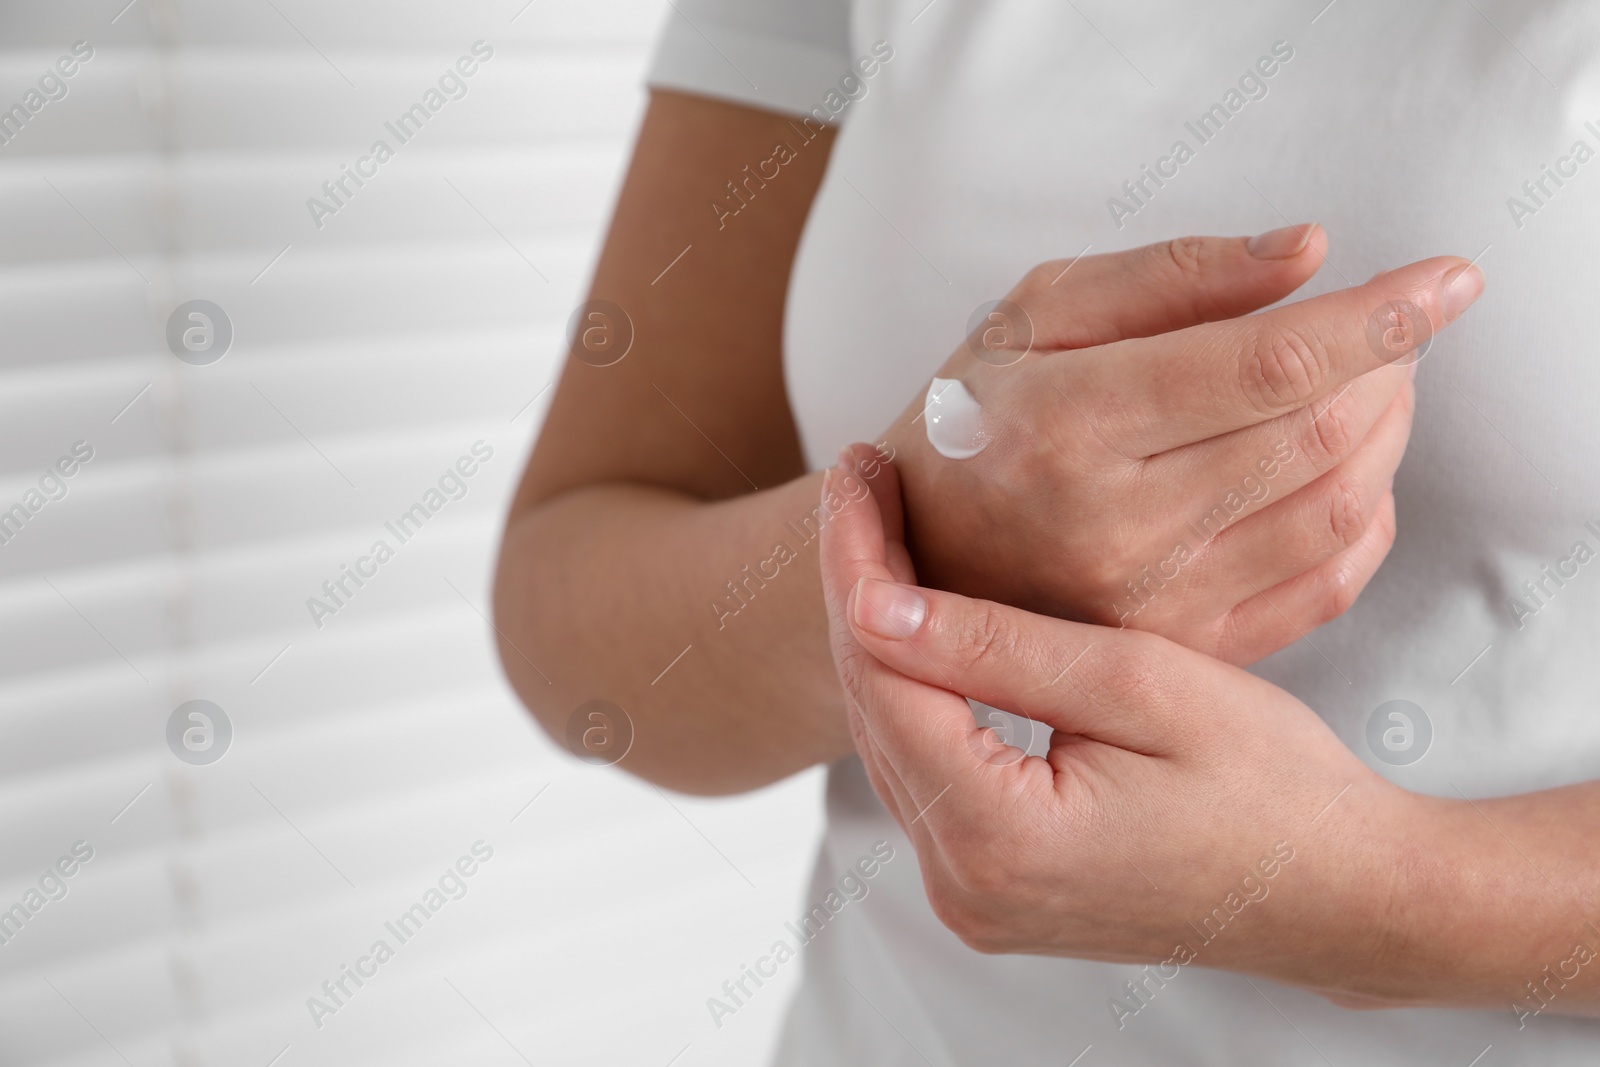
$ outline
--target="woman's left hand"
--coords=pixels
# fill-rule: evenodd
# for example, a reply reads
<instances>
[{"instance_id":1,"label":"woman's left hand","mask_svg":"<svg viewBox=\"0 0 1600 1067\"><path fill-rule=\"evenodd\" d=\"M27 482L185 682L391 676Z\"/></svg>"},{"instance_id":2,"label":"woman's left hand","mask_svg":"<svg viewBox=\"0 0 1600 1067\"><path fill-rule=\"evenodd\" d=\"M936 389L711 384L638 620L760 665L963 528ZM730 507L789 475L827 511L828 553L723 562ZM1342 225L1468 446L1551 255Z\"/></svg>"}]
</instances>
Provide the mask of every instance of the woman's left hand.
<instances>
[{"instance_id":1,"label":"woman's left hand","mask_svg":"<svg viewBox=\"0 0 1600 1067\"><path fill-rule=\"evenodd\" d=\"M1148 633L1072 623L916 586L901 538L896 472L858 445L847 460L857 473L830 470L823 493L832 517L821 535L822 569L835 660L850 704L853 736L874 788L916 847L930 904L942 922L978 951L1219 967L1290 981L1330 993L1387 996L1412 979L1401 965L1374 976L1372 964L1404 937L1407 841L1416 837L1427 804L1370 771L1305 704L1255 676ZM1047 757L1022 757L978 727L966 697L1042 722L1054 730Z\"/></svg>"}]
</instances>

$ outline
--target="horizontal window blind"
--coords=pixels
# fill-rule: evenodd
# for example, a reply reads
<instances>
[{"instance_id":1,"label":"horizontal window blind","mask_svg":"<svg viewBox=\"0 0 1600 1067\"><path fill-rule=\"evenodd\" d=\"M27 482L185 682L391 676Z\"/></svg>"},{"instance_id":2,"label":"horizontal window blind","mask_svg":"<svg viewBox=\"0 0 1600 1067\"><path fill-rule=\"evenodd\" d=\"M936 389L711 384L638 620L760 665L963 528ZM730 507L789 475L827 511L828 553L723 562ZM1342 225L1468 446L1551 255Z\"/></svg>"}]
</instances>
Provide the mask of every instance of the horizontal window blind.
<instances>
[{"instance_id":1,"label":"horizontal window blind","mask_svg":"<svg viewBox=\"0 0 1600 1067\"><path fill-rule=\"evenodd\" d=\"M80 40L94 52L0 148L0 900L0 1065L586 1063L759 1063L783 1008L781 991L720 1034L703 1004L792 911L817 828L815 774L735 802L690 801L567 758L536 730L501 680L485 616L499 522L558 369L567 316L580 299L642 104L642 63L668 7L651 0L465 2L74 0L0 11L0 110L22 101ZM191 366L168 350L167 319L176 306L199 298L223 309L233 340L220 361ZM221 760L196 766L168 749L168 717L196 698L222 707L233 733ZM492 51L403 144L387 129L480 42ZM383 139L394 155L320 219L306 205ZM335 999L325 991L382 939L394 955ZM388 928L432 888L444 903L403 943ZM493 853L469 877L445 877L478 844ZM48 874L79 842L93 854L68 877ZM56 463L92 450L67 478ZM335 1009L313 1021L311 997Z\"/></svg>"}]
</instances>

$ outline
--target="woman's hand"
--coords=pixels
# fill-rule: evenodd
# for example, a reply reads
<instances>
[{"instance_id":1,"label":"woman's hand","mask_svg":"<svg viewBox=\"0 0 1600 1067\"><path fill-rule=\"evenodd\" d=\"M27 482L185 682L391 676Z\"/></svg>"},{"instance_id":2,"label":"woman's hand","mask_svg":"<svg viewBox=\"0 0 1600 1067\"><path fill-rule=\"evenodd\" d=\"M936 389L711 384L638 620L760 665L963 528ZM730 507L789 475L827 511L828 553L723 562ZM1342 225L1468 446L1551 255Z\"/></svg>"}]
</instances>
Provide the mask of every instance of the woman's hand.
<instances>
[{"instance_id":1,"label":"woman's hand","mask_svg":"<svg viewBox=\"0 0 1600 1067\"><path fill-rule=\"evenodd\" d=\"M1361 286L1240 319L1298 289L1320 266L1327 242L1320 228L1303 226L1254 239L1190 238L1124 253L1044 264L1031 272L936 375L961 382L981 406L983 449L968 459L949 459L929 445L920 396L888 433L904 483L908 545L927 584L1064 618L1144 629L1235 664L1253 663L1346 610L1385 557L1395 532L1391 485L1412 425L1414 352L1478 297L1483 276L1465 260L1438 257L1380 275Z\"/></svg>"},{"instance_id":2,"label":"woman's hand","mask_svg":"<svg viewBox=\"0 0 1600 1067\"><path fill-rule=\"evenodd\" d=\"M885 464L870 477L870 498L854 475L831 470L823 492L833 515L822 534L822 570L834 652L849 703L855 742L877 793L915 845L930 903L941 920L976 950L1182 965L1191 962L1269 976L1336 993L1379 993L1366 982L1373 961L1402 936L1406 883L1405 842L1424 825L1414 797L1371 772L1303 704L1259 678L1151 634L1062 621L946 592L917 589L902 545L895 470ZM1055 730L1047 757L998 758L964 696L1039 720Z\"/></svg>"}]
</instances>

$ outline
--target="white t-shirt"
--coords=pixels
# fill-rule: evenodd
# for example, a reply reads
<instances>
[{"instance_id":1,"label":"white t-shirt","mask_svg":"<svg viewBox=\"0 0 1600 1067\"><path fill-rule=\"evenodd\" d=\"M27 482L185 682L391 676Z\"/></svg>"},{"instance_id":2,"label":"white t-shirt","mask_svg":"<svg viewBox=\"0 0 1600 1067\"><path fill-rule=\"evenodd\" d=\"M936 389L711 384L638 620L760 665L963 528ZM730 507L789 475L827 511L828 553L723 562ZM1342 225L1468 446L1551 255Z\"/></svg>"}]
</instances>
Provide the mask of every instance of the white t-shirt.
<instances>
[{"instance_id":1,"label":"white t-shirt","mask_svg":"<svg viewBox=\"0 0 1600 1067\"><path fill-rule=\"evenodd\" d=\"M875 439L965 335L970 314L1041 260L1122 249L1181 234L1244 234L1315 219L1331 232L1330 262L1300 296L1360 283L1381 270L1440 253L1481 256L1489 290L1421 362L1416 427L1396 484L1400 534L1390 558L1351 613L1256 668L1317 710L1354 751L1402 786L1437 795L1499 796L1600 777L1600 438L1593 416L1600 391L1600 267L1600 6L1581 0L1341 0L1269 5L1249 2L977 0L676 0L651 82L798 113L837 111L842 131L804 238L789 295L785 363L791 399L812 464L826 466L844 442ZM972 953L930 913L913 853L850 758L830 768L827 833L813 888L817 900L881 838L896 855L804 950L805 982L783 1037L780 1065L1161 1064L1467 1064L1492 1044L1481 1063L1593 1064L1600 1053L1600 1024L1543 1013L1519 1029L1513 1010L1348 1012L1306 992L1190 965L1119 1022L1110 1006L1138 967ZM1398 698L1420 706L1433 732L1425 758L1405 766L1375 755L1367 730L1377 708Z\"/></svg>"}]
</instances>

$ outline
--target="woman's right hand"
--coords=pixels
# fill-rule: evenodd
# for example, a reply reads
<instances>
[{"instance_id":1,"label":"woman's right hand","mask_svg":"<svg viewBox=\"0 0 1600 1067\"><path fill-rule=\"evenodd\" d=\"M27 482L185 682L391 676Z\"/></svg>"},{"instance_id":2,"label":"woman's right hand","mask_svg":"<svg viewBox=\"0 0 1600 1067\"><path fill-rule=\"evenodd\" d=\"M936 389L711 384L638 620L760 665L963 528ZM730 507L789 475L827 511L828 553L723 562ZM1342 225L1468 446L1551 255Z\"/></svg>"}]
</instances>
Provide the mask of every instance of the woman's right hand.
<instances>
[{"instance_id":1,"label":"woman's right hand","mask_svg":"<svg viewBox=\"0 0 1600 1067\"><path fill-rule=\"evenodd\" d=\"M981 405L981 450L969 458L950 459L932 446L923 420L946 406L919 397L888 432L906 499L906 543L924 584L1068 619L1147 630L1237 665L1255 662L1347 609L1386 556L1396 532L1391 484L1410 433L1414 367L1435 334L1462 313L1482 291L1482 274L1466 260L1441 256L1384 273L1359 286L1257 314L1307 281L1324 259L1326 239L1319 227L1302 227L1247 239L1197 238L1034 268L936 375L960 382Z\"/></svg>"}]
</instances>

